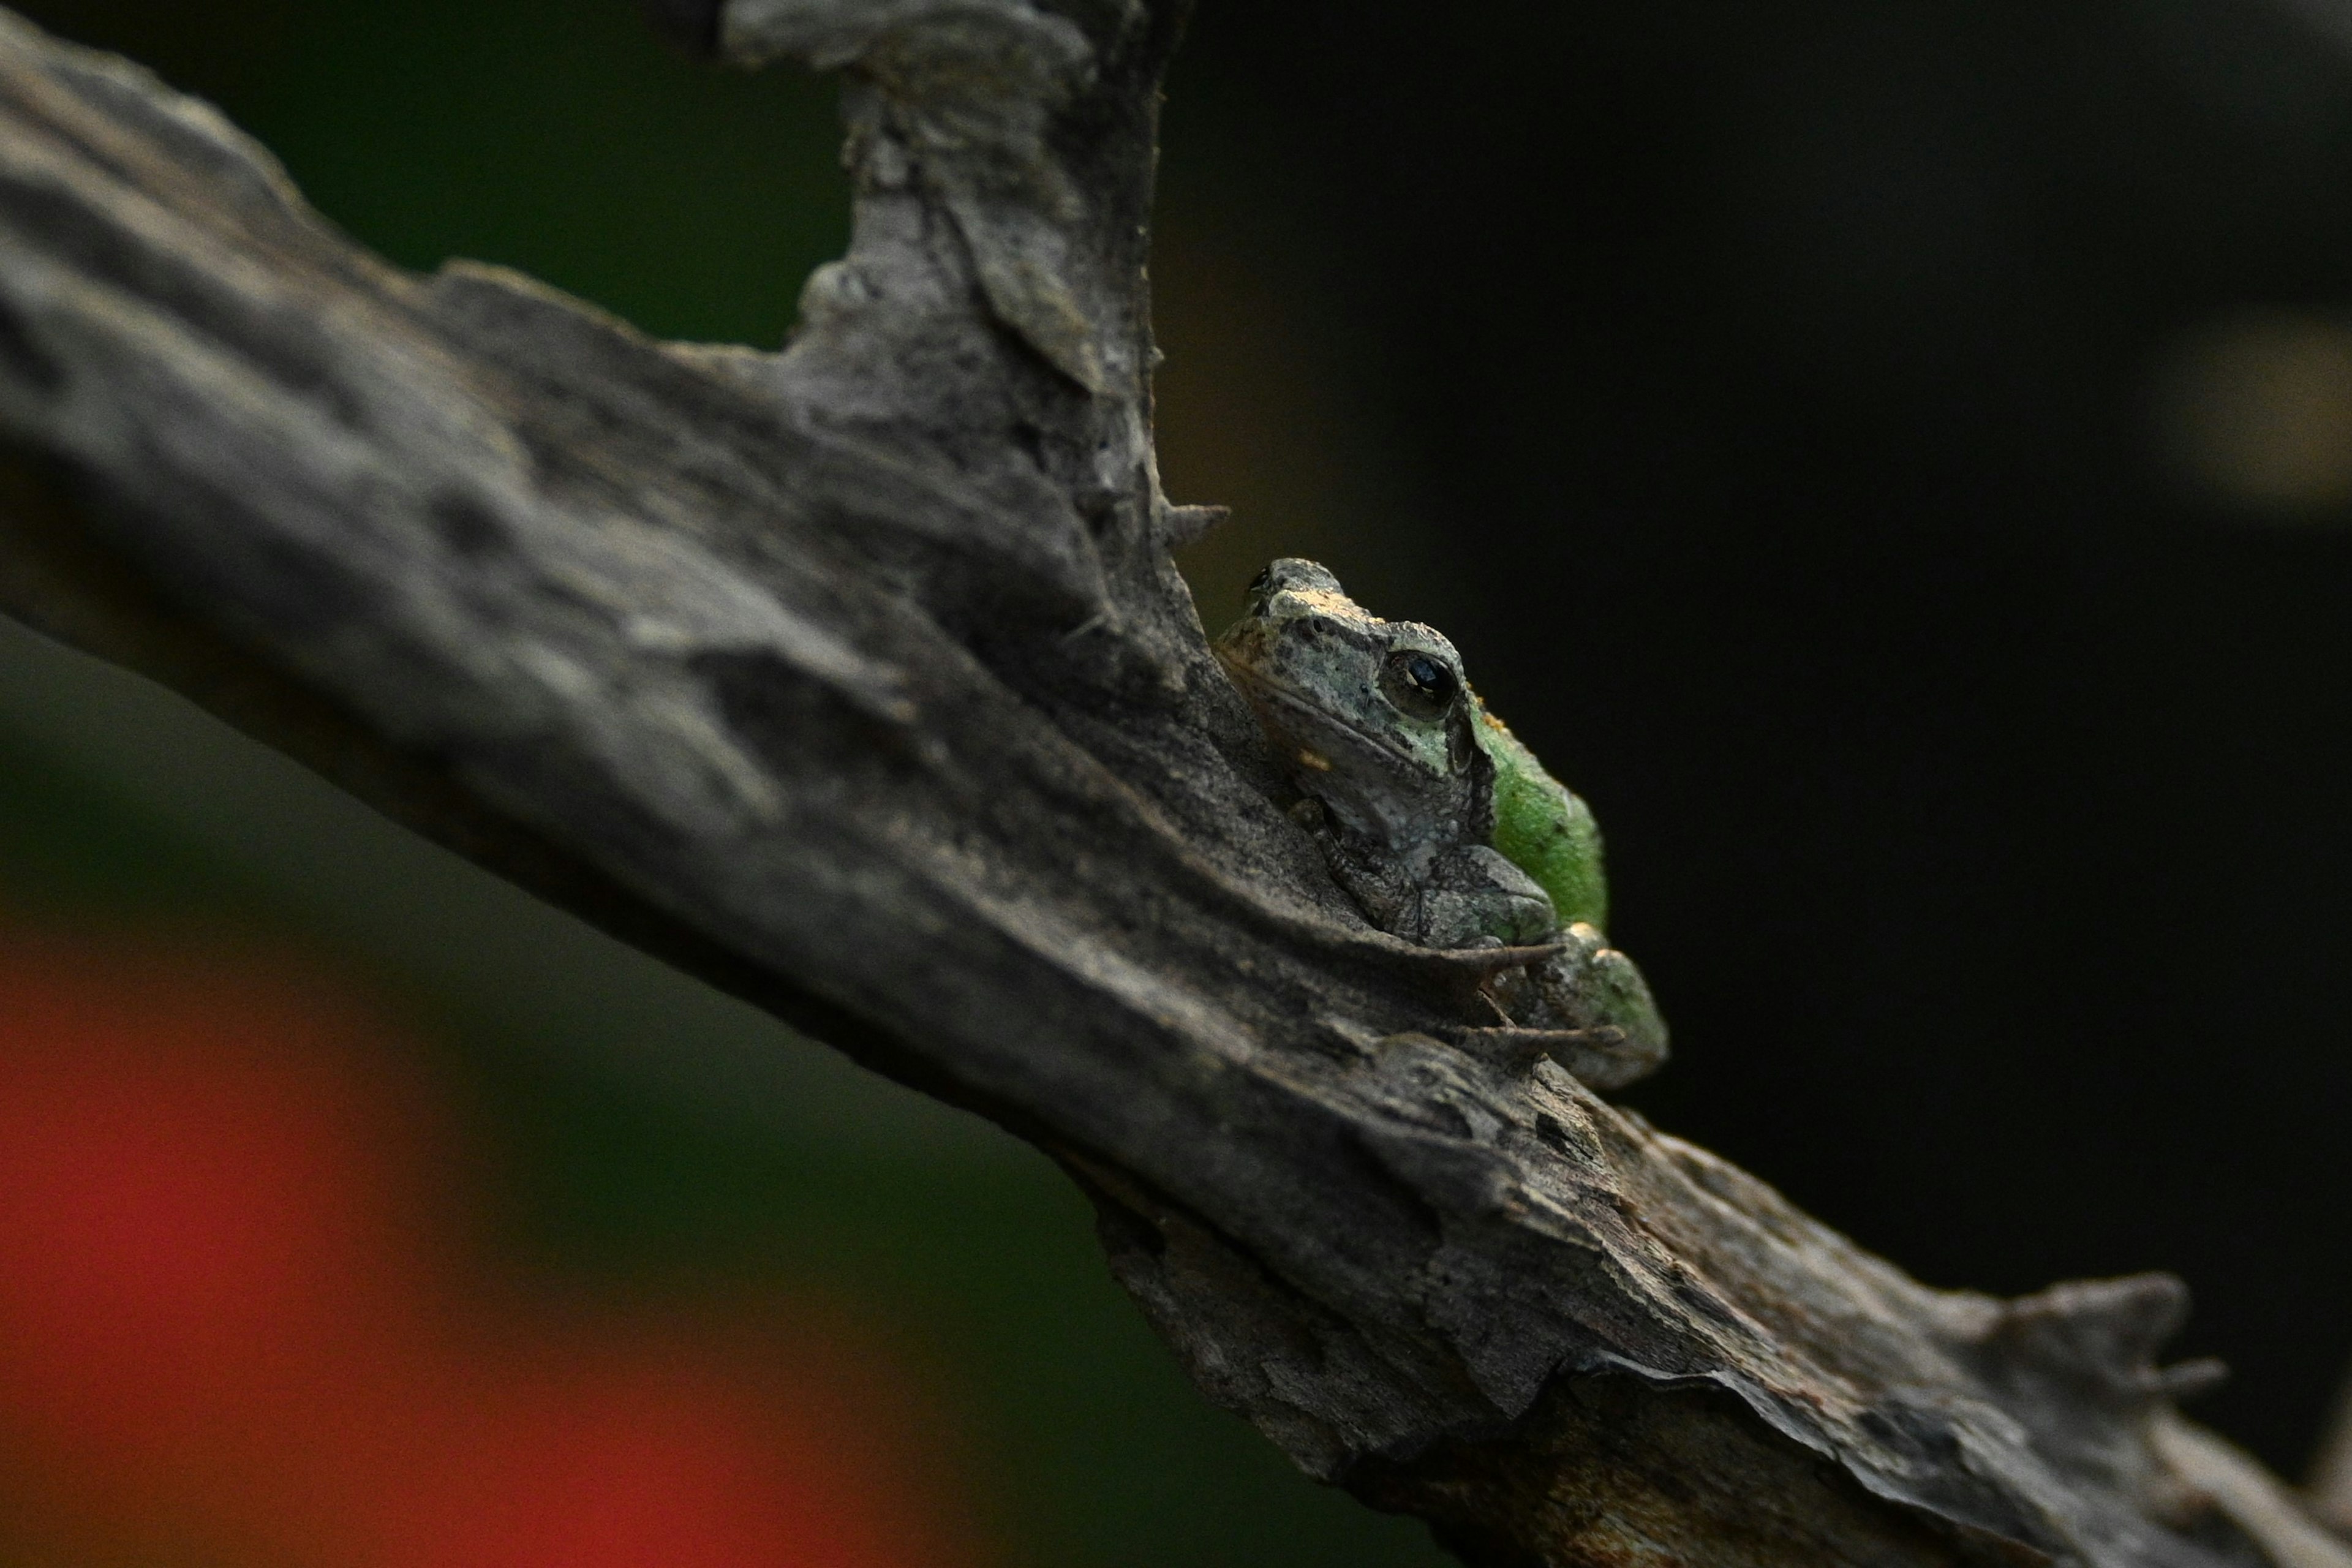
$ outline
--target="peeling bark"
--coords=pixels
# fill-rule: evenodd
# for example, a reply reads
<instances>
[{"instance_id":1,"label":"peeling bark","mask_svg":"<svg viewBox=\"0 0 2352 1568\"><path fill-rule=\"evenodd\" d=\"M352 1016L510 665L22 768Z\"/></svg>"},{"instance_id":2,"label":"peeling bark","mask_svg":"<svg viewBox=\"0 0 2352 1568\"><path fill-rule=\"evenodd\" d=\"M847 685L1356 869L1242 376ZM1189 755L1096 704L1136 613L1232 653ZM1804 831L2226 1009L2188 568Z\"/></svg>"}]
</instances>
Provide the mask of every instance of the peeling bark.
<instances>
[{"instance_id":1,"label":"peeling bark","mask_svg":"<svg viewBox=\"0 0 2352 1568\"><path fill-rule=\"evenodd\" d=\"M1212 660L1169 548L1214 520L1160 495L1151 453L1146 237L1160 76L1183 20L1181 0L661 0L670 36L750 63L791 54L841 71L857 208L850 254L813 276L784 352L659 343L519 275L462 263L420 278L364 254L311 214L263 150L133 67L0 20L0 604L28 623L167 682L425 833L903 1079L992 1116L1055 1154L1096 1199L1110 1264L1212 1398L1247 1415L1309 1472L1431 1522L1469 1561L1483 1563L2352 1565L2275 1480L2171 1411L2204 1370L2152 1367L2185 1298L2166 1276L2063 1287L2017 1302L1928 1289L1801 1215L1758 1181L1608 1105L1553 1067L1482 1051L1476 984L1497 955L1421 951L1367 927L1287 817L1255 724Z\"/></svg>"}]
</instances>

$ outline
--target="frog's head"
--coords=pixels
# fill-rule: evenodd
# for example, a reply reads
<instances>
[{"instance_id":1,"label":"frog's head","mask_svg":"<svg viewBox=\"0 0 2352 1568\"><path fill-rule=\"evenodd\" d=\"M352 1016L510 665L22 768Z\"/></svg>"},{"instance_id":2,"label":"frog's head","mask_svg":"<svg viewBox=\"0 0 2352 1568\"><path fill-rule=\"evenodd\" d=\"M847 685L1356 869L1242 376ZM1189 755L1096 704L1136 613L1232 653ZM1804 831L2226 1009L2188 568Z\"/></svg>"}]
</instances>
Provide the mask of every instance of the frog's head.
<instances>
[{"instance_id":1,"label":"frog's head","mask_svg":"<svg viewBox=\"0 0 2352 1568\"><path fill-rule=\"evenodd\" d=\"M1492 767L1472 737L1475 709L1456 652L1446 637L1422 624L1380 620L1349 599L1328 570L1311 561L1289 558L1274 561L1251 585L1245 615L1214 641L1213 651L1252 706L1301 792L1318 799L1342 824L1401 852L1485 837L1492 810Z\"/></svg>"}]
</instances>

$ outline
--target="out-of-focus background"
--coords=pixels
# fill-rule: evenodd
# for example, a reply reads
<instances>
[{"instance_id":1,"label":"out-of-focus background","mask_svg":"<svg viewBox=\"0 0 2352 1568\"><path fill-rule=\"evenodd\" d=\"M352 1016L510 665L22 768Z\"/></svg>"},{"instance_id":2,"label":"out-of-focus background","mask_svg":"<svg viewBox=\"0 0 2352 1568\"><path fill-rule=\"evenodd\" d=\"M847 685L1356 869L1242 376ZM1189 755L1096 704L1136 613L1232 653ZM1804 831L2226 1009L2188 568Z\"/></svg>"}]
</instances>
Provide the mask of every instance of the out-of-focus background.
<instances>
[{"instance_id":1,"label":"out-of-focus background","mask_svg":"<svg viewBox=\"0 0 2352 1568\"><path fill-rule=\"evenodd\" d=\"M1171 95L1160 240L1162 467L1174 498L1237 510L1185 563L1213 631L1267 555L1318 555L1373 608L1446 628L1492 704L1595 805L1611 837L1618 939L1643 962L1677 1030L1674 1066L1629 1098L1931 1281L2013 1293L2061 1278L2170 1268L2200 1300L2181 1352L2223 1355L2239 1375L2199 1413L2289 1472L2302 1468L2352 1349L2352 0L1790 0L1775 5L1204 0ZM915 1099L415 842L156 690L0 626L0 1563L316 1565L1432 1565L1423 1533L1318 1489L1192 1393L1100 1268L1083 1203L1041 1159L977 1121ZM666 336L777 343L802 277L844 241L828 83L699 69L663 51L625 0L37 0L35 20L140 58L262 137L331 218L405 266L466 255L522 267Z\"/></svg>"}]
</instances>

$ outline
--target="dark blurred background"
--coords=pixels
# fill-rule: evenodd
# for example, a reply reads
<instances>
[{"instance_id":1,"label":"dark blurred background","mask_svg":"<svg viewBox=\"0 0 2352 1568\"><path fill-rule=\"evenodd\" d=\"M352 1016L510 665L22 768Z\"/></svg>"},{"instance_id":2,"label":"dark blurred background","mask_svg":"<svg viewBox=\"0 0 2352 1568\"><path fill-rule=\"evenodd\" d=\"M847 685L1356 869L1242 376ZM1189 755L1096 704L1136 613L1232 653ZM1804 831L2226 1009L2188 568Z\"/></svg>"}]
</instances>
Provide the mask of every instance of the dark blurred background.
<instances>
[{"instance_id":1,"label":"dark blurred background","mask_svg":"<svg viewBox=\"0 0 2352 1568\"><path fill-rule=\"evenodd\" d=\"M1933 1283L2017 1293L2062 1278L2168 1268L2200 1302L2180 1352L2225 1356L2238 1376L2197 1412L2290 1474L2303 1468L2352 1351L2345 946L2352 926L2352 0L1662 0L1645 6L1204 1L1171 87L1159 243L1161 468L1176 500L1230 502L1237 519L1184 563L1213 632L1267 555L1318 555L1375 610L1444 626L1493 706L1595 805L1610 836L1617 937L1645 966L1676 1029L1676 1062L1630 1099ZM978 1556L1043 1564L1434 1563L1420 1533L1297 1481L1252 1433L1200 1404L1101 1271L1082 1204L1041 1161L985 1128L876 1081L402 836L154 691L12 632L0 636L0 902L57 929L229 927L338 964L409 1028L479 1152L479 1243L537 1289L665 1301L816 1289L890 1329L947 1412L926 1418ZM330 217L405 266L466 254L524 268L667 336L778 342L805 270L840 249L846 215L824 82L702 70L662 51L625 0L42 0L37 21L140 58L262 137Z\"/></svg>"}]
</instances>

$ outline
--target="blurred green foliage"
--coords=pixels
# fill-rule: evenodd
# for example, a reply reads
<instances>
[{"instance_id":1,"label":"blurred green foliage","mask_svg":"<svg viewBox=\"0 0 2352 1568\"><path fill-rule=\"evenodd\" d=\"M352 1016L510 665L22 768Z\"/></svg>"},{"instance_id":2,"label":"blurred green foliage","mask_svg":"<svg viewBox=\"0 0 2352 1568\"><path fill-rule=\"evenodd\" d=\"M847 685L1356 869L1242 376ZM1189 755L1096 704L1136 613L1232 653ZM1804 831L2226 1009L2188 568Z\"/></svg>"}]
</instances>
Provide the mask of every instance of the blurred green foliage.
<instances>
[{"instance_id":1,"label":"blurred green foliage","mask_svg":"<svg viewBox=\"0 0 2352 1568\"><path fill-rule=\"evenodd\" d=\"M212 100L282 159L312 204L362 241L402 265L426 269L455 255L512 265L593 300L660 336L774 344L788 326L799 281L814 264L840 252L846 235L846 187L838 167L831 82L787 69L754 76L697 66L660 46L625 0L405 0L364 5L303 5L289 0L49 0L23 9L65 36L128 52L179 87Z\"/></svg>"}]
</instances>

